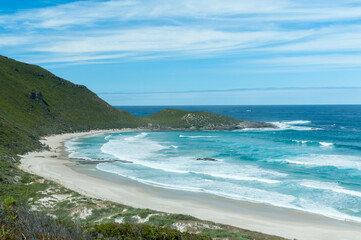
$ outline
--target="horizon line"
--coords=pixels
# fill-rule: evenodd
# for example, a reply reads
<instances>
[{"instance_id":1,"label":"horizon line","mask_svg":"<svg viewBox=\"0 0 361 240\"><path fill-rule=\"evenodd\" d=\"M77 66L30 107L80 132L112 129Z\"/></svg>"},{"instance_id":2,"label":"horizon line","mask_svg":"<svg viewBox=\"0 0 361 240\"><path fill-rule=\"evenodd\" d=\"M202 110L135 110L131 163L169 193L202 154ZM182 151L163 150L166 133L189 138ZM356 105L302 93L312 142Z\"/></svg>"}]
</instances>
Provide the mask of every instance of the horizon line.
<instances>
[{"instance_id":1,"label":"horizon line","mask_svg":"<svg viewBox=\"0 0 361 240\"><path fill-rule=\"evenodd\" d=\"M353 86L355 87L350 86L348 87L297 87L275 88L241 88L231 89L215 90L217 89L209 90L194 90L172 91L150 92L99 92L96 94L103 95L124 95L143 94L155 94L186 93L208 93L227 92L248 91L264 91L285 90L333 90L354 89L361 89L361 85L360 87Z\"/></svg>"}]
</instances>

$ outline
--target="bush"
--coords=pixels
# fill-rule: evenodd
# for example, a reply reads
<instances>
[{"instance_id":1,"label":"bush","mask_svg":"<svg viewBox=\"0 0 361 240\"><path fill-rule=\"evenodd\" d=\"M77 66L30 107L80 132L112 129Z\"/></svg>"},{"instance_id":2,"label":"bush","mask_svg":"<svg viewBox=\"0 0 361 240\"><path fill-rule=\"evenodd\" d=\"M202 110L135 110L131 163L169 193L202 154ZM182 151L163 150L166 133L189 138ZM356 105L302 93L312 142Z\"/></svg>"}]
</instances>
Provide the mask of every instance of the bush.
<instances>
[{"instance_id":1,"label":"bush","mask_svg":"<svg viewBox=\"0 0 361 240\"><path fill-rule=\"evenodd\" d=\"M90 239L85 235L84 235L81 229L72 223L66 224L66 223L57 221L43 213L30 211L29 209L22 204L18 204L11 198L9 198L0 203L0 239L71 239Z\"/></svg>"},{"instance_id":2,"label":"bush","mask_svg":"<svg viewBox=\"0 0 361 240\"><path fill-rule=\"evenodd\" d=\"M105 224L93 226L93 227L89 229L89 234L96 239L145 239L154 240L152 239L161 240L208 240L209 238L204 236L193 234L187 233L183 233L179 231L171 229L163 228L158 228L153 226L137 224L128 224L130 223L123 224L109 223L105 223Z\"/></svg>"}]
</instances>

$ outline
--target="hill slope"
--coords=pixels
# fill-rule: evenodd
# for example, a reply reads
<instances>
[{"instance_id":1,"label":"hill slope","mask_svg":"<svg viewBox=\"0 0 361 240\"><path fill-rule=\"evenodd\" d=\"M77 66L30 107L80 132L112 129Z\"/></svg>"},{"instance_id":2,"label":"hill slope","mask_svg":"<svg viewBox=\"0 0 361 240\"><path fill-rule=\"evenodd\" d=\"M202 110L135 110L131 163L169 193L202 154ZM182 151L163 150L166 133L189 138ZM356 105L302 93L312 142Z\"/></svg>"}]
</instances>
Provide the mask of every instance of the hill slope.
<instances>
[{"instance_id":1,"label":"hill slope","mask_svg":"<svg viewBox=\"0 0 361 240\"><path fill-rule=\"evenodd\" d=\"M138 119L129 113L115 108L106 103L95 94L82 85L77 85L56 76L40 67L19 62L0 56L0 146L13 149L17 152L27 146L37 144L33 141L42 135L66 132L77 131L101 128L111 128L136 127L140 125Z\"/></svg>"},{"instance_id":2,"label":"hill slope","mask_svg":"<svg viewBox=\"0 0 361 240\"><path fill-rule=\"evenodd\" d=\"M196 111L185 111L174 109L166 109L159 112L149 116L141 117L146 122L151 123L152 127L156 129L167 130L181 129L190 130L230 130L247 128L274 127L273 125L265 123L252 122L244 121L213 113L208 112Z\"/></svg>"}]
</instances>

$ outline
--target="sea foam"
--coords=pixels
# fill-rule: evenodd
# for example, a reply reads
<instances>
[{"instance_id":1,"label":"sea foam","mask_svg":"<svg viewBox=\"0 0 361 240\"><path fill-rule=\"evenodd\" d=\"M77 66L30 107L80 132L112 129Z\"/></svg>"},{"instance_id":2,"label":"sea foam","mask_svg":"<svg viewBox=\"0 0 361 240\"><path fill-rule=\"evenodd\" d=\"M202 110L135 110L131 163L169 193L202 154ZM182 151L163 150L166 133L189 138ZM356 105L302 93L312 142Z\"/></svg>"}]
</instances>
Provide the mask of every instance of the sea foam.
<instances>
[{"instance_id":1,"label":"sea foam","mask_svg":"<svg viewBox=\"0 0 361 240\"><path fill-rule=\"evenodd\" d=\"M311 167L335 167L341 169L356 169L361 170L361 157L342 155L329 155L315 154L311 154L311 155L296 157L288 159L282 159L272 160L274 161L291 163L292 164L303 165Z\"/></svg>"},{"instance_id":2,"label":"sea foam","mask_svg":"<svg viewBox=\"0 0 361 240\"><path fill-rule=\"evenodd\" d=\"M212 136L206 135L192 136L179 135L180 138L215 138L219 136Z\"/></svg>"},{"instance_id":3,"label":"sea foam","mask_svg":"<svg viewBox=\"0 0 361 240\"><path fill-rule=\"evenodd\" d=\"M361 192L350 190L344 188L340 186L336 183L332 183L315 181L304 181L298 184L300 185L309 188L321 190L325 190L337 193L351 195L351 196L355 196L361 198Z\"/></svg>"},{"instance_id":4,"label":"sea foam","mask_svg":"<svg viewBox=\"0 0 361 240\"><path fill-rule=\"evenodd\" d=\"M309 145L314 146L312 145L317 145L325 147L330 147L334 145L334 143L324 142L311 141L305 140L293 140L291 141L302 145Z\"/></svg>"}]
</instances>

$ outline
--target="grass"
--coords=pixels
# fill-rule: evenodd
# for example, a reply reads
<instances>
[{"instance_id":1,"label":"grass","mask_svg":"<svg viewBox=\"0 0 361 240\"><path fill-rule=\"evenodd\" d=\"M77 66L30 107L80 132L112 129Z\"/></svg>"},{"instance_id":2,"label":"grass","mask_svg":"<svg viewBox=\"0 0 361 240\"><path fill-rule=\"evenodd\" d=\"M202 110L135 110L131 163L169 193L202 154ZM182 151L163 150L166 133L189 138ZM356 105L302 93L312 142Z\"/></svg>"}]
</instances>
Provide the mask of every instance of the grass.
<instances>
[{"instance_id":1,"label":"grass","mask_svg":"<svg viewBox=\"0 0 361 240\"><path fill-rule=\"evenodd\" d=\"M184 222L185 221L196 221L197 219L193 217L188 215L176 214L172 214L168 215L162 215L164 216L156 215L149 218L149 224L150 224L154 226L164 226L169 227L173 224L180 221Z\"/></svg>"}]
</instances>

